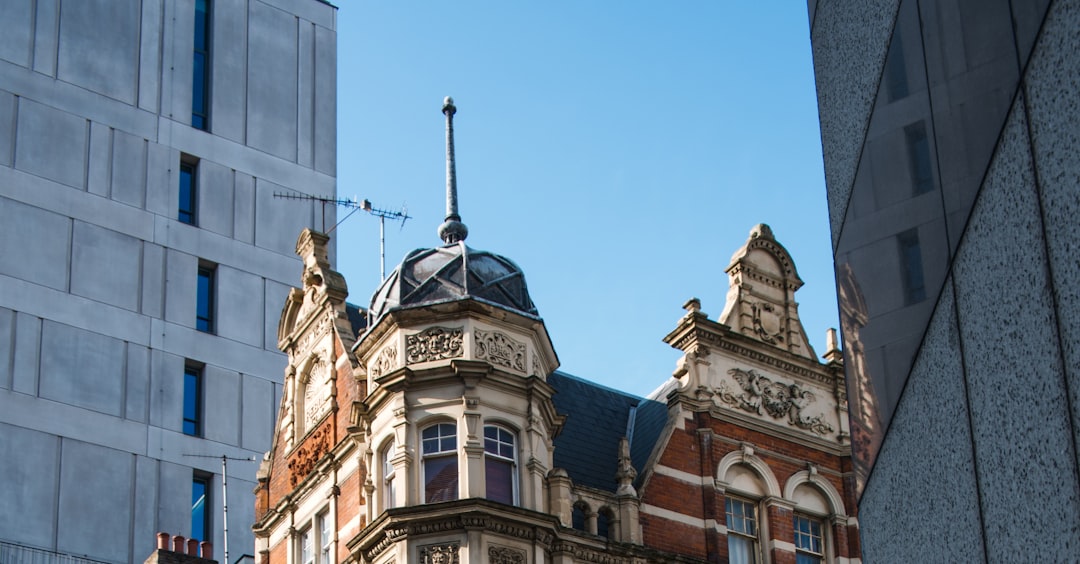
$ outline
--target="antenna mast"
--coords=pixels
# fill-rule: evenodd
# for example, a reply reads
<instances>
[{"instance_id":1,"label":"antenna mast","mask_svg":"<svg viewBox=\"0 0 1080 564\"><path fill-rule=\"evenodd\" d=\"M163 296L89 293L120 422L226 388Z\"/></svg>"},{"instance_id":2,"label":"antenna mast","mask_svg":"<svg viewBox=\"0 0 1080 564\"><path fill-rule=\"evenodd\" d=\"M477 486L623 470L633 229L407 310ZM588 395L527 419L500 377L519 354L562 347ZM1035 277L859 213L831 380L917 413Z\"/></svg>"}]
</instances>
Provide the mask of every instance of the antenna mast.
<instances>
[{"instance_id":1,"label":"antenna mast","mask_svg":"<svg viewBox=\"0 0 1080 564\"><path fill-rule=\"evenodd\" d=\"M380 280L385 280L385 219L401 220L402 227L407 219L412 218L407 213L407 209L404 205L401 211L395 211L375 208L369 200L365 199L360 202L360 208L372 215L379 218L380 228Z\"/></svg>"},{"instance_id":2,"label":"antenna mast","mask_svg":"<svg viewBox=\"0 0 1080 564\"><path fill-rule=\"evenodd\" d=\"M224 454L220 456L222 467L222 503L223 517L222 521L223 525L223 562L228 563L228 530L227 507L228 503L227 490L227 461L232 460L254 462L256 460L254 456L245 458L235 457L230 457ZM183 456L202 458L218 458L217 456L209 455L200 455L186 454ZM208 539L199 539L203 541Z\"/></svg>"}]
</instances>

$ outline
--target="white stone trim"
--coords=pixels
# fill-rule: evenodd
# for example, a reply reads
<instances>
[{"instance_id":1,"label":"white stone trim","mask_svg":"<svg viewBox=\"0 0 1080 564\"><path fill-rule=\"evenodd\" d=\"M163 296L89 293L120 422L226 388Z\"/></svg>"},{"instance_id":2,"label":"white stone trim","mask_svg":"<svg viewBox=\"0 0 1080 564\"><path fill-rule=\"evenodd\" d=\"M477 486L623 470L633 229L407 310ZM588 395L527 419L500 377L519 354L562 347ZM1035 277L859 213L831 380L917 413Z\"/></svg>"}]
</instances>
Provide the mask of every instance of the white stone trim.
<instances>
[{"instance_id":1,"label":"white stone trim","mask_svg":"<svg viewBox=\"0 0 1080 564\"><path fill-rule=\"evenodd\" d=\"M796 473L789 477L785 485L784 494L784 499L795 502L794 493L797 486L804 484L810 484L814 486L826 496L833 514L837 516L846 518L846 513L842 499L840 495L833 485L815 471L805 470Z\"/></svg>"},{"instance_id":2,"label":"white stone trim","mask_svg":"<svg viewBox=\"0 0 1080 564\"><path fill-rule=\"evenodd\" d=\"M711 477L706 477L686 472L662 465L658 464L652 470L657 474L667 476L685 483L697 486L712 486L714 481Z\"/></svg>"},{"instance_id":3,"label":"white stone trim","mask_svg":"<svg viewBox=\"0 0 1080 564\"><path fill-rule=\"evenodd\" d=\"M691 526L697 528L707 529L705 520L680 513L648 504L642 503L640 508L641 512Z\"/></svg>"},{"instance_id":4,"label":"white stone trim","mask_svg":"<svg viewBox=\"0 0 1080 564\"><path fill-rule=\"evenodd\" d=\"M781 491L777 479L767 464L754 454L754 449L744 444L743 448L733 451L724 456L718 465L716 477L717 484L726 490L728 484L722 480L730 468L736 464L745 464L754 470L763 481L766 489L765 496L781 497Z\"/></svg>"},{"instance_id":5,"label":"white stone trim","mask_svg":"<svg viewBox=\"0 0 1080 564\"><path fill-rule=\"evenodd\" d=\"M778 550L786 552L795 553L796 551L796 546L792 543L786 541L775 539L770 539L769 544L770 550Z\"/></svg>"}]
</instances>

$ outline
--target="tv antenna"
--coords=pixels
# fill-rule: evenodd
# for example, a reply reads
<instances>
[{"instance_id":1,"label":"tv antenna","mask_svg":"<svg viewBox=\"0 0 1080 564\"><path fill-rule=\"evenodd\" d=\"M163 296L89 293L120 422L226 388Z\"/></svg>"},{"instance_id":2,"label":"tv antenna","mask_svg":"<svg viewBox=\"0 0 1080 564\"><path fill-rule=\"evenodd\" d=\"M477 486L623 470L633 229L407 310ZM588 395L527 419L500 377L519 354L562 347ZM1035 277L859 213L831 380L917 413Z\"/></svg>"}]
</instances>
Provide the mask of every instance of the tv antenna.
<instances>
[{"instance_id":1,"label":"tv antenna","mask_svg":"<svg viewBox=\"0 0 1080 564\"><path fill-rule=\"evenodd\" d=\"M223 562L228 562L228 544L227 495L227 461L229 460L253 462L257 459L253 456L244 458L238 457L231 457L223 454L219 456L213 455L206 455L184 454L183 456L189 457L206 458L220 458L222 465L222 482L223 538ZM208 539L198 539L202 541Z\"/></svg>"},{"instance_id":2,"label":"tv antenna","mask_svg":"<svg viewBox=\"0 0 1080 564\"><path fill-rule=\"evenodd\" d=\"M412 217L407 214L407 207L403 205L401 211L397 211L375 208L367 198L360 202L360 208L372 215L379 218L380 226L380 280L385 280L385 220L388 218L394 220L400 219L402 229L406 220Z\"/></svg>"},{"instance_id":3,"label":"tv antenna","mask_svg":"<svg viewBox=\"0 0 1080 564\"><path fill-rule=\"evenodd\" d=\"M328 235L357 210L361 209L361 205L355 198L349 199L335 198L327 196L312 195L293 191L285 192L274 191L273 197L277 198L291 200L306 201L310 201L321 204L321 221L320 230ZM329 205L349 208L353 210L328 230L325 228L326 220L326 207Z\"/></svg>"}]
</instances>

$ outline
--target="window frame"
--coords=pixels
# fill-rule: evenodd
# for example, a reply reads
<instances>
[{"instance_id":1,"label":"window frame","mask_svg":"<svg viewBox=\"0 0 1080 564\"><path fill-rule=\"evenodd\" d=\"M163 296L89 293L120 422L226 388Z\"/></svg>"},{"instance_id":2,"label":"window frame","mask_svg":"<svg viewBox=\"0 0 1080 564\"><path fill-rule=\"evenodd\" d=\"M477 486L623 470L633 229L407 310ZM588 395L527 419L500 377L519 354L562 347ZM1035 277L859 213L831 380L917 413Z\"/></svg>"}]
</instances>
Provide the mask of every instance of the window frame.
<instances>
[{"instance_id":1,"label":"window frame","mask_svg":"<svg viewBox=\"0 0 1080 564\"><path fill-rule=\"evenodd\" d=\"M204 432L203 417L203 392L204 388L203 365L189 361L185 363L183 392L182 431L185 435L196 437L202 437ZM192 413L188 414L189 397L191 401ZM192 428L189 433L189 423Z\"/></svg>"},{"instance_id":2,"label":"window frame","mask_svg":"<svg viewBox=\"0 0 1080 564\"><path fill-rule=\"evenodd\" d=\"M216 334L216 271L217 265L200 261L197 271L196 306L196 316L195 327L198 331L211 334ZM205 278L206 284L202 283Z\"/></svg>"},{"instance_id":3,"label":"window frame","mask_svg":"<svg viewBox=\"0 0 1080 564\"><path fill-rule=\"evenodd\" d=\"M213 0L195 0L192 40L193 41L192 64L191 126L199 130L210 131L211 67L213 4ZM202 25L200 27L200 5L203 9ZM197 102L201 99L202 107L197 109ZM202 44L198 41L201 34Z\"/></svg>"},{"instance_id":4,"label":"window frame","mask_svg":"<svg viewBox=\"0 0 1080 564\"><path fill-rule=\"evenodd\" d=\"M823 564L827 562L827 552L828 543L825 524L823 519L817 516L801 512L793 512L793 541L796 551L796 563L800 563L800 556L817 559L814 564ZM800 531L799 523L800 519L807 522L809 530L805 534ZM810 548L804 548L801 544L803 536L810 540ZM819 547L819 552L813 552L813 541L816 537ZM813 525L817 525L819 531L815 538L813 532Z\"/></svg>"},{"instance_id":5,"label":"window frame","mask_svg":"<svg viewBox=\"0 0 1080 564\"><path fill-rule=\"evenodd\" d=\"M422 503L433 503L456 500L460 498L460 465L458 443L457 426L454 422L434 422L420 430L421 446L421 481L423 498ZM453 491L447 496L433 499L431 494L441 492L441 489L433 492L428 492L431 485L428 475L428 471L432 461L446 459L453 464L454 470ZM436 450L428 451L428 441L435 441ZM452 444L451 448L445 448L444 441L452 439ZM424 436L432 429L437 429L433 436ZM442 434L443 431L453 430L452 434Z\"/></svg>"},{"instance_id":6,"label":"window frame","mask_svg":"<svg viewBox=\"0 0 1080 564\"><path fill-rule=\"evenodd\" d=\"M317 514L315 518L315 526L317 527L318 551L317 564L330 564L334 540L332 527L329 523L329 508Z\"/></svg>"},{"instance_id":7,"label":"window frame","mask_svg":"<svg viewBox=\"0 0 1080 564\"><path fill-rule=\"evenodd\" d=\"M199 184L198 180L199 164L198 159L182 154L179 169L178 195L177 210L177 220L188 225L198 226L198 194ZM187 193L185 199L185 184ZM185 182L185 175L189 179Z\"/></svg>"},{"instance_id":8,"label":"window frame","mask_svg":"<svg viewBox=\"0 0 1080 564\"><path fill-rule=\"evenodd\" d=\"M211 496L212 476L198 471L194 471L192 477L192 493L191 526L189 537L201 541L211 541L213 533L211 517ZM201 503L201 523L199 523L202 529L202 536L196 535L196 506ZM196 487L201 487L202 491L201 502L195 499ZM211 538L205 538L208 532Z\"/></svg>"},{"instance_id":9,"label":"window frame","mask_svg":"<svg viewBox=\"0 0 1080 564\"><path fill-rule=\"evenodd\" d=\"M393 465L392 461L396 444L395 439L391 438L379 452L381 495L382 510L390 509L396 506L393 488L394 480L396 477L396 470Z\"/></svg>"},{"instance_id":10,"label":"window frame","mask_svg":"<svg viewBox=\"0 0 1080 564\"><path fill-rule=\"evenodd\" d=\"M331 507L324 506L312 515L301 520L296 524L295 529L290 538L292 544L290 549L293 555L292 561L297 564L330 564L335 562L335 526Z\"/></svg>"},{"instance_id":11,"label":"window frame","mask_svg":"<svg viewBox=\"0 0 1080 564\"><path fill-rule=\"evenodd\" d=\"M518 449L517 432L507 426L496 423L488 423L484 427L485 498L491 500L512 505L519 505ZM510 497L509 501L493 498L491 494L492 474L487 471L489 467L489 460L497 464L504 464L509 467L510 479ZM510 457L505 456L503 447L509 447ZM495 432L494 438L488 436L489 428ZM503 441L503 435L509 438L509 442ZM494 447L494 452L488 448L492 446Z\"/></svg>"},{"instance_id":12,"label":"window frame","mask_svg":"<svg viewBox=\"0 0 1080 564\"><path fill-rule=\"evenodd\" d=\"M743 564L731 560L731 546L732 534L738 539L743 539L750 542L750 561L744 564L759 564L763 562L761 547L762 545L760 536L762 531L758 502L750 499L725 494L725 525L727 530L728 544L728 556L731 564ZM751 523L754 529L750 534L744 530L738 530L734 525L735 514L732 507L736 502L744 508L744 513L741 517L744 527L746 523ZM745 512L747 508L754 513L749 518L745 517Z\"/></svg>"}]
</instances>

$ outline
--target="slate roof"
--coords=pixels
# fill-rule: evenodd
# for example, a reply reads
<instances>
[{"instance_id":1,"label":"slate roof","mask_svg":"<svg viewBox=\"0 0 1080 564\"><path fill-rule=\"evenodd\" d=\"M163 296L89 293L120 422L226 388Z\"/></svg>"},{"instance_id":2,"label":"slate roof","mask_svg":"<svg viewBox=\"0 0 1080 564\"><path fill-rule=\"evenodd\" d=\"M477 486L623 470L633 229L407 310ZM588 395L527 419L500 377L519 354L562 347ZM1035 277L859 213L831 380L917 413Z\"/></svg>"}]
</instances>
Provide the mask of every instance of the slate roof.
<instances>
[{"instance_id":1,"label":"slate roof","mask_svg":"<svg viewBox=\"0 0 1080 564\"><path fill-rule=\"evenodd\" d=\"M346 302L346 313L352 329L354 338L358 338L364 331L367 325L367 312L362 307Z\"/></svg>"},{"instance_id":2,"label":"slate roof","mask_svg":"<svg viewBox=\"0 0 1080 564\"><path fill-rule=\"evenodd\" d=\"M557 390L553 399L557 412L567 416L564 427L555 441L554 466L565 469L575 484L613 492L617 485L615 478L618 462L618 445L621 437L626 436L631 439L631 462L639 474L634 486L640 487L648 459L667 421L667 404L609 388L557 370L548 377L548 382Z\"/></svg>"}]
</instances>

